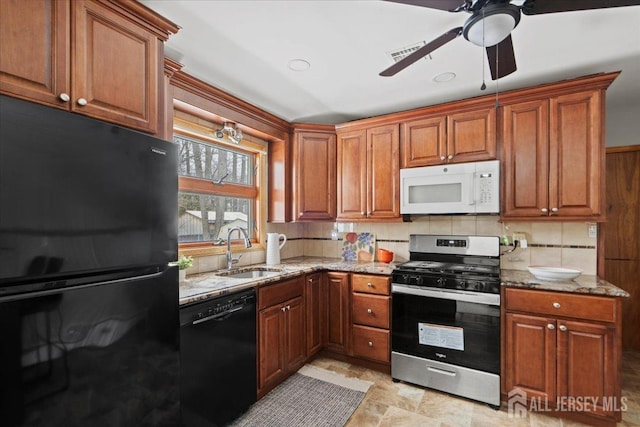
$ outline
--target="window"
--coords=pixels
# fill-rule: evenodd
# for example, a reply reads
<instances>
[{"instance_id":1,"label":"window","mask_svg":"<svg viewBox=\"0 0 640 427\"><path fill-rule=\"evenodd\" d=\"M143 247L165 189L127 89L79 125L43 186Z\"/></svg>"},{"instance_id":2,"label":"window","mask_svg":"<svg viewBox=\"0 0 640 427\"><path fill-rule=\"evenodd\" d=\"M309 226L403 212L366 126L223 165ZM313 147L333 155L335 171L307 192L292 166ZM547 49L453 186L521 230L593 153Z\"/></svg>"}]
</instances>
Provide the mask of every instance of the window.
<instances>
[{"instance_id":1,"label":"window","mask_svg":"<svg viewBox=\"0 0 640 427\"><path fill-rule=\"evenodd\" d=\"M246 229L251 239L255 241L258 235L259 199L259 177L256 172L264 154L266 146L252 141L242 141L238 144L232 144L215 137L216 124L202 126L203 120L195 118L192 120L176 120L173 140L179 147L178 237L181 249L209 247L226 243L228 230L236 226ZM236 231L230 238L238 240L241 236Z\"/></svg>"}]
</instances>

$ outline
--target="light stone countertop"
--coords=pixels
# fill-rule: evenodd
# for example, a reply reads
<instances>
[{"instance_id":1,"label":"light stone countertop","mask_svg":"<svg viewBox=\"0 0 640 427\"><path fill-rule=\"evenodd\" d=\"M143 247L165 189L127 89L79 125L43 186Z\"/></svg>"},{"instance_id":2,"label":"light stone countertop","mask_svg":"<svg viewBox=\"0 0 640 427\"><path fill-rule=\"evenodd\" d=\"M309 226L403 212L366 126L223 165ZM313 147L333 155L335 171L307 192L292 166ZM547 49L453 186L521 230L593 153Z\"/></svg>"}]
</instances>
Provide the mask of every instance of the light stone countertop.
<instances>
[{"instance_id":1,"label":"light stone countertop","mask_svg":"<svg viewBox=\"0 0 640 427\"><path fill-rule=\"evenodd\" d=\"M629 293L606 281L594 275L581 275L574 279L565 281L549 281L537 279L528 271L502 269L501 276L502 285L508 287L530 289L564 292L596 295L616 297L629 297Z\"/></svg>"},{"instance_id":2,"label":"light stone countertop","mask_svg":"<svg viewBox=\"0 0 640 427\"><path fill-rule=\"evenodd\" d=\"M224 271L207 272L188 276L186 281L179 285L179 305L191 304L224 294L275 283L288 278L292 278L316 271L340 271L370 274L391 275L396 263L390 263L368 262L364 263L345 261L334 258L308 257L288 258L278 265L269 266L261 264L239 267L238 270L257 269L268 269L281 270L273 276L254 278L231 278L221 275ZM501 285L508 287L544 290L618 297L630 297L627 292L604 280L592 275L581 275L575 279L567 281L546 281L537 279L527 271L502 269L501 274Z\"/></svg>"},{"instance_id":3,"label":"light stone countertop","mask_svg":"<svg viewBox=\"0 0 640 427\"><path fill-rule=\"evenodd\" d=\"M220 274L225 270L197 274L188 276L186 281L179 285L179 305L190 304L228 293L270 284L316 271L339 271L372 274L390 275L396 264L392 263L369 262L363 263L344 261L333 258L307 257L297 257L283 260L281 264L268 266L264 264L258 264L240 267L236 270L258 269L271 270L282 270L277 274L268 277L248 278L230 278Z\"/></svg>"}]
</instances>

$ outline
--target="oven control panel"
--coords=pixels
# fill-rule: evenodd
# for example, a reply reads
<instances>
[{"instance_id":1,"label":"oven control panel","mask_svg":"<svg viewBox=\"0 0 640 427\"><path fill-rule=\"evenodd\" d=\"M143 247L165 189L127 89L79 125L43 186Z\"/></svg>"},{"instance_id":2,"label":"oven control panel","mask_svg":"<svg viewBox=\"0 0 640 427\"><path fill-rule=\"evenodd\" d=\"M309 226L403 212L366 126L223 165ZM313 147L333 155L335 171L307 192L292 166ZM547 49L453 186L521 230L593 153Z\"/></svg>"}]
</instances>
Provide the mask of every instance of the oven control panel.
<instances>
[{"instance_id":1,"label":"oven control panel","mask_svg":"<svg viewBox=\"0 0 640 427\"><path fill-rule=\"evenodd\" d=\"M465 248L469 245L467 245L467 240L465 239L437 239L436 242L436 247L456 247Z\"/></svg>"}]
</instances>

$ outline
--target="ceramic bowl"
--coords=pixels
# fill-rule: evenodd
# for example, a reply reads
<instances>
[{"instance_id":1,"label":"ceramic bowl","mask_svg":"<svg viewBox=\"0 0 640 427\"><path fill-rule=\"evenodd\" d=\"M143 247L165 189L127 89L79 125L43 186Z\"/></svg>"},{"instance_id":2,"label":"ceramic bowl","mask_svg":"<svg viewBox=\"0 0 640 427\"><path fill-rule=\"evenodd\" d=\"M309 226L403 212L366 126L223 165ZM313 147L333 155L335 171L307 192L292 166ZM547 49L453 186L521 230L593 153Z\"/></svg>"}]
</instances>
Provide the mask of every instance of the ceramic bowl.
<instances>
[{"instance_id":1,"label":"ceramic bowl","mask_svg":"<svg viewBox=\"0 0 640 427\"><path fill-rule=\"evenodd\" d=\"M377 261L387 263L391 262L393 260L394 254L393 252L385 249L378 249L376 253L376 255Z\"/></svg>"}]
</instances>

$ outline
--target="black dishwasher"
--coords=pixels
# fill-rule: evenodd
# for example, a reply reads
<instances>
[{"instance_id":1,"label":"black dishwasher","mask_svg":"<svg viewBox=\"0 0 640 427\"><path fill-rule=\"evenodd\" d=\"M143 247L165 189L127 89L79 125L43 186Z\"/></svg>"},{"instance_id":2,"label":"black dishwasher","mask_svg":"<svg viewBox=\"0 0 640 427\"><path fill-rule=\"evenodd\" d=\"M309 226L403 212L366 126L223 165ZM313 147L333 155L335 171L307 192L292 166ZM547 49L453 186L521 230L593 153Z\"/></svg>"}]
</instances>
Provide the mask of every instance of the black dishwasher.
<instances>
[{"instance_id":1,"label":"black dishwasher","mask_svg":"<svg viewBox=\"0 0 640 427\"><path fill-rule=\"evenodd\" d=\"M181 339L181 401L183 425L187 427L224 426L244 412L257 399L256 358L256 297L254 288L221 296L188 306L184 306L180 308Z\"/></svg>"}]
</instances>

